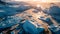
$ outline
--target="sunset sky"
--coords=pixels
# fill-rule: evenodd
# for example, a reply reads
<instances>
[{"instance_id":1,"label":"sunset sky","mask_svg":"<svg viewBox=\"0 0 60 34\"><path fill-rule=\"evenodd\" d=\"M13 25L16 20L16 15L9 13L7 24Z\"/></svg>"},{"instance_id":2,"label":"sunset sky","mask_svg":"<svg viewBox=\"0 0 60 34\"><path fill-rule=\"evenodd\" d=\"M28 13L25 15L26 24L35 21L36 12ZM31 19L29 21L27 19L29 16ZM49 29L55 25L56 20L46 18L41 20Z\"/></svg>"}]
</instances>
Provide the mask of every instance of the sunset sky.
<instances>
[{"instance_id":1,"label":"sunset sky","mask_svg":"<svg viewBox=\"0 0 60 34\"><path fill-rule=\"evenodd\" d=\"M34 1L45 2L60 2L60 0L14 0L17 1Z\"/></svg>"}]
</instances>

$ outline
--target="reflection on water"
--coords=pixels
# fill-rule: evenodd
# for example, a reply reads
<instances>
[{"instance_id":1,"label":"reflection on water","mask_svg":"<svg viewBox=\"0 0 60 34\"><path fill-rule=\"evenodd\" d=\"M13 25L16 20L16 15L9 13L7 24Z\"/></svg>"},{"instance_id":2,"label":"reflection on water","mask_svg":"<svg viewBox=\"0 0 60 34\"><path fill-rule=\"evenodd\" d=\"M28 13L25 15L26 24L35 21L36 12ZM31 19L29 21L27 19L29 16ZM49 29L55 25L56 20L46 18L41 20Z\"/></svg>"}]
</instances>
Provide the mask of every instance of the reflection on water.
<instances>
[{"instance_id":1,"label":"reflection on water","mask_svg":"<svg viewBox=\"0 0 60 34\"><path fill-rule=\"evenodd\" d=\"M33 11L34 14L38 14L39 12L44 12L45 14L47 14L48 17L50 15L52 18L57 21L58 24L60 24L60 18L59 17L60 17L60 7L57 6L52 6L50 8L47 8L43 10L43 9L40 7L37 8L36 6L35 8L32 8L33 7L24 2L20 2L18 3L18 2L7 2L7 3L3 2L0 1L0 32L5 34L10 34L12 32L13 33L15 32L15 30L19 32L17 34L19 33L19 34L46 34L44 32L45 30L44 27L42 26L43 25L38 23L36 20L34 20L35 17L34 16L31 16L34 15L32 14L32 15L30 14L30 12L28 13L26 11L30 9L35 9ZM49 25L47 26L50 31L55 34L59 34L60 33L60 28L59 28L59 25L54 25L54 23L53 23L50 18L46 18L44 16L42 16L38 18L39 20L43 21L43 23L47 23ZM24 14L24 15L21 16L16 16L16 14L19 14L19 15ZM25 18L28 18L28 19L25 19ZM25 14L24 12L26 12ZM43 15L42 13L41 15ZM23 18L23 17L25 17ZM15 26L13 27L13 26ZM28 15L27 15L28 14ZM40 15L40 14L39 15ZM46 15L45 15L46 16ZM28 17L27 17L28 16ZM37 16L36 16L37 17ZM30 19L29 19L30 18ZM17 26L16 25L17 25ZM9 30L8 29L9 29ZM8 30L8 31L7 30ZM7 32L6 32L7 31ZM9 32L9 33L8 33Z\"/></svg>"}]
</instances>

